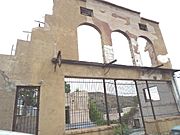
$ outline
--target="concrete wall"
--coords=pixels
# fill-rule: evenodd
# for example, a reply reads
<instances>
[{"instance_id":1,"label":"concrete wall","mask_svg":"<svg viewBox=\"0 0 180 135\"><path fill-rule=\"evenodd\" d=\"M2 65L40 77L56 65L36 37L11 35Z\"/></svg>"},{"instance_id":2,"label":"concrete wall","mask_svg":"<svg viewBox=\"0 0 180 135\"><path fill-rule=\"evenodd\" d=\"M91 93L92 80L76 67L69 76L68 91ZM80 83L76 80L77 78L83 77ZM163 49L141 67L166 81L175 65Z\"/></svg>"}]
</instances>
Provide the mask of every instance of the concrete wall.
<instances>
[{"instance_id":1,"label":"concrete wall","mask_svg":"<svg viewBox=\"0 0 180 135\"><path fill-rule=\"evenodd\" d=\"M158 92L159 94L160 100L154 101L152 101L156 117L159 118L161 118L170 115L177 115L178 113L178 108L177 108L175 100L173 95L173 91L171 86L171 82L165 82L149 81L149 87L157 87ZM138 86L139 92L140 94L142 107L144 115L147 119L150 118L152 119L153 115L150 103L149 101L145 101L145 98L143 90L144 88L145 90L146 86L145 82L138 82L142 84L139 84Z\"/></svg>"},{"instance_id":2,"label":"concrete wall","mask_svg":"<svg viewBox=\"0 0 180 135\"><path fill-rule=\"evenodd\" d=\"M14 98L15 89L17 85L40 86L40 97L39 128L38 130L40 135L54 135L65 134L65 105L64 82L64 76L70 76L108 78L131 79L147 79L170 80L172 71L170 70L162 70L150 68L131 67L118 65L110 67L109 73L105 74L108 68L103 68L103 64L97 65L97 63L78 63L77 26L84 24L88 24L98 29L101 34L102 40L102 48L107 48L104 46L110 46L111 49L112 42L110 36L111 32L117 30L122 32L129 38L130 48L132 55L134 66L138 65L139 59L137 51L137 37L142 36L142 35L151 41L153 45L155 62L156 65L163 64L157 60L158 55L166 55L167 53L161 33L157 22L151 21L141 18L139 13L99 0L54 0L53 15L46 15L45 20L45 27L34 28L32 31L31 41L27 41L17 40L16 56L8 56L0 55L0 69L9 77L9 81L12 87L7 88L12 92L10 93L1 89L0 94L4 96L4 98L0 98L0 105L2 111L0 117L5 116L4 118L0 119L0 129L11 129L12 125ZM76 60L75 63L64 61L60 67L54 73L54 66L51 61L52 58L58 54L55 53L61 49L62 57L63 59ZM80 7L85 7L93 10L94 15L90 17L80 14ZM137 23L143 23L147 25L149 30L145 31L140 30ZM170 60L161 68L171 68ZM108 60L104 51L104 63ZM5 104L10 108L6 111Z\"/></svg>"},{"instance_id":3,"label":"concrete wall","mask_svg":"<svg viewBox=\"0 0 180 135\"><path fill-rule=\"evenodd\" d=\"M113 135L114 131L114 127L112 126L99 126L101 127L96 128L98 127L94 128L92 128L77 130L67 131L66 130L65 135L77 135L81 134L86 135Z\"/></svg>"},{"instance_id":4,"label":"concrete wall","mask_svg":"<svg viewBox=\"0 0 180 135\"><path fill-rule=\"evenodd\" d=\"M157 88L159 95L160 100L152 101L153 106L156 119L160 119L165 118L171 116L175 116L179 114L178 105L177 107L175 96L174 98L174 93L173 91L171 82L164 82L152 81L148 81L149 85L149 87L157 87ZM146 89L147 87L145 81L139 81L137 82L138 86L138 89L139 91L142 108L142 110L145 122L152 121L154 120L152 109L150 102L151 101L146 101L143 89ZM134 118L136 118L140 120L141 127L143 127L142 120L140 112L140 108L137 114L136 114ZM148 126L147 124L146 126Z\"/></svg>"},{"instance_id":5,"label":"concrete wall","mask_svg":"<svg viewBox=\"0 0 180 135\"><path fill-rule=\"evenodd\" d=\"M16 92L8 92L4 90L0 90L0 98L1 96L0 101L0 129L3 130L12 130L12 126L13 122L12 124L14 109L15 93Z\"/></svg>"},{"instance_id":6,"label":"concrete wall","mask_svg":"<svg viewBox=\"0 0 180 135\"><path fill-rule=\"evenodd\" d=\"M147 121L146 123L147 129L146 129L148 134L154 134L152 135L156 134L169 135L171 128L173 128L175 126L180 124L180 117L178 116L174 117L168 117L164 118L154 121Z\"/></svg>"}]
</instances>

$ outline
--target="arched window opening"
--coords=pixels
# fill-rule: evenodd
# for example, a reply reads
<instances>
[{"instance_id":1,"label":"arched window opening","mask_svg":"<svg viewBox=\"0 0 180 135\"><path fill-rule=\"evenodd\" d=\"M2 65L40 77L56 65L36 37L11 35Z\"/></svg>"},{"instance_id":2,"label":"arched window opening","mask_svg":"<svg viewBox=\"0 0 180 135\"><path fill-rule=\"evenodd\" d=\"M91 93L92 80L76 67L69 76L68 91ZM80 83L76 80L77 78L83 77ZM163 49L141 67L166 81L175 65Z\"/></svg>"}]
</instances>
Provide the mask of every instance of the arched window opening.
<instances>
[{"instance_id":1,"label":"arched window opening","mask_svg":"<svg viewBox=\"0 0 180 135\"><path fill-rule=\"evenodd\" d=\"M151 67L152 66L152 62L150 61L152 61L150 55L151 51L153 54L152 44L146 39L142 37L139 37L137 41L138 41L138 48L140 55L141 61L141 65L144 66Z\"/></svg>"},{"instance_id":2,"label":"arched window opening","mask_svg":"<svg viewBox=\"0 0 180 135\"><path fill-rule=\"evenodd\" d=\"M101 36L99 32L94 28L92 26L86 25L82 25L77 28L78 42L78 46L79 60L81 61L96 62L103 63L103 55L102 51Z\"/></svg>"},{"instance_id":3,"label":"arched window opening","mask_svg":"<svg viewBox=\"0 0 180 135\"><path fill-rule=\"evenodd\" d=\"M129 45L129 41L128 40L124 35L119 32L112 32L111 36L112 40L112 44L114 53L114 59L118 60L117 61L116 64L129 65L133 65L131 53Z\"/></svg>"}]
</instances>

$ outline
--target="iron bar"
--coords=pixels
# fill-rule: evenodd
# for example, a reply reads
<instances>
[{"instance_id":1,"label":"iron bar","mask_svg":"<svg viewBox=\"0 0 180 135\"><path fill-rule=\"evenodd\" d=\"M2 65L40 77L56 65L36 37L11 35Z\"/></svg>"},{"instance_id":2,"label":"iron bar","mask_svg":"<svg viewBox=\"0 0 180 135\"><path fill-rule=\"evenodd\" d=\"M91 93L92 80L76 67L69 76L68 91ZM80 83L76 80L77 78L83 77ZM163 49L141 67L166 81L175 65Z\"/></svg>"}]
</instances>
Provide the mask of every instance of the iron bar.
<instances>
[{"instance_id":1,"label":"iron bar","mask_svg":"<svg viewBox=\"0 0 180 135\"><path fill-rule=\"evenodd\" d=\"M121 125L122 123L121 110L120 104L119 101L117 87L116 80L114 80L115 91L116 93L117 106L119 117L119 121Z\"/></svg>"},{"instance_id":2,"label":"iron bar","mask_svg":"<svg viewBox=\"0 0 180 135\"><path fill-rule=\"evenodd\" d=\"M119 122L121 125L121 134L124 135L122 128L122 120L121 113L121 109L119 101L119 98L117 88L116 80L114 80L115 91L116 93L117 106L119 117Z\"/></svg>"},{"instance_id":3,"label":"iron bar","mask_svg":"<svg viewBox=\"0 0 180 135\"><path fill-rule=\"evenodd\" d=\"M108 108L108 103L107 99L106 86L105 79L103 79L103 83L104 93L105 100L106 112L107 121L107 125L110 125L109 113Z\"/></svg>"}]
</instances>

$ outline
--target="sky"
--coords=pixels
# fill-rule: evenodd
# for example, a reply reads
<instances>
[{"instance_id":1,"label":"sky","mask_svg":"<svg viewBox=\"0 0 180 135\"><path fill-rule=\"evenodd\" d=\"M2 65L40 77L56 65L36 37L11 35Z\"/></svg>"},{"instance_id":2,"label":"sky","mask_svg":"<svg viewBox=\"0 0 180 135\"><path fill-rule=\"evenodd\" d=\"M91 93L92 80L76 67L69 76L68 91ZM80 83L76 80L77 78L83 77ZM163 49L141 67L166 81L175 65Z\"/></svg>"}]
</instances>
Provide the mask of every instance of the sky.
<instances>
[{"instance_id":1,"label":"sky","mask_svg":"<svg viewBox=\"0 0 180 135\"><path fill-rule=\"evenodd\" d=\"M1 18L0 25L0 54L10 54L11 52L12 45L16 45L17 39L22 39L26 40L28 34L22 31L31 31L32 27L36 27L39 25L33 20L44 21L44 14L52 14L53 0L2 0L0 3L0 14ZM160 26L163 37L174 69L180 69L180 62L178 62L179 52L180 48L178 40L178 29L180 32L180 23L179 12L180 14L179 1L177 0L106 0L108 1L121 6L140 12L141 12L141 17L147 18L155 21L160 22Z\"/></svg>"}]
</instances>

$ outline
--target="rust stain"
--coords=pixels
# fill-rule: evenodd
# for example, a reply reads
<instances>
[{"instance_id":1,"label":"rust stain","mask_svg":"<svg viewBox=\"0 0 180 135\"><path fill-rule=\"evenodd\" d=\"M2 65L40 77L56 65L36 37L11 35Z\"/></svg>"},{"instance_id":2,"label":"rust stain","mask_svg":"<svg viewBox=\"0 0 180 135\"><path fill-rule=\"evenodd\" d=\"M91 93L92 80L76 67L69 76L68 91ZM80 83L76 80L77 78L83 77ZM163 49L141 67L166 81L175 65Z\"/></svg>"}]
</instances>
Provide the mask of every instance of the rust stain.
<instances>
[{"instance_id":1,"label":"rust stain","mask_svg":"<svg viewBox=\"0 0 180 135\"><path fill-rule=\"evenodd\" d=\"M123 17L119 15L115 14L117 13L112 13L112 17L122 19L126 21L125 25L126 23L126 25L130 25L130 19L127 17Z\"/></svg>"}]
</instances>

